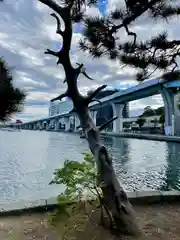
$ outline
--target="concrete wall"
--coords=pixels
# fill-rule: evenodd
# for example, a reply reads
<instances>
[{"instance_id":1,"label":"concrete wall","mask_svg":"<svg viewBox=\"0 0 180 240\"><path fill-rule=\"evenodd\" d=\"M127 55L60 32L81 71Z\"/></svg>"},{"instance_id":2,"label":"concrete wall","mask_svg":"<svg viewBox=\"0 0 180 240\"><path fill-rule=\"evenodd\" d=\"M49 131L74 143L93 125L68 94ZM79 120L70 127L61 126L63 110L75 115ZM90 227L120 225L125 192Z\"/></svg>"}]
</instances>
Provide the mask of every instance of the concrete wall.
<instances>
[{"instance_id":1,"label":"concrete wall","mask_svg":"<svg viewBox=\"0 0 180 240\"><path fill-rule=\"evenodd\" d=\"M7 204L1 204L0 207L0 216L10 216L15 215L19 216L24 213L32 214L32 212L44 212L46 211L56 209L59 204L56 196L48 199L42 199L35 201L25 202L27 201L22 201L17 203ZM130 202L133 204L141 204L139 205L145 204L143 205L151 204L164 203L162 202L169 203L169 202L172 204L180 201L180 191L172 190L174 191L167 191L163 192L157 191L146 191L126 192L126 193ZM70 204L75 203L77 202L65 202L61 204ZM92 200L96 200L93 197Z\"/></svg>"}]
</instances>

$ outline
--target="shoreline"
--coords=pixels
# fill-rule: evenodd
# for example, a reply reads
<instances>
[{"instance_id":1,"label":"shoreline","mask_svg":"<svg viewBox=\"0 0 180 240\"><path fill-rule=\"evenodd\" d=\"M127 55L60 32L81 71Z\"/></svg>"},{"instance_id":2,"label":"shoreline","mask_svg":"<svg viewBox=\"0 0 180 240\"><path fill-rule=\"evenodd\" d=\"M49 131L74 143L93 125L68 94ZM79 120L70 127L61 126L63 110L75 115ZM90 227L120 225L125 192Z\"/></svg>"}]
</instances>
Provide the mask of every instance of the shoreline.
<instances>
[{"instance_id":1,"label":"shoreline","mask_svg":"<svg viewBox=\"0 0 180 240\"><path fill-rule=\"evenodd\" d=\"M35 212L41 212L50 211L56 209L58 205L57 198L58 197L51 197L51 198L32 201L22 201L15 203L4 204L0 204L0 217L5 216L20 215L24 213ZM174 190L172 191L142 191L130 192L126 192L129 200L132 204L140 205L147 204L167 203L169 202L171 203L180 201L180 191ZM70 205L76 202L64 202L61 204L68 204ZM93 199L89 199L93 201L95 200Z\"/></svg>"},{"instance_id":2,"label":"shoreline","mask_svg":"<svg viewBox=\"0 0 180 240\"><path fill-rule=\"evenodd\" d=\"M180 136L169 136L157 134L152 134L134 133L129 133L121 132L117 133L113 132L100 132L101 136L105 136L118 137L127 138L147 140L158 141L171 142L180 143ZM80 137L79 132L73 132L63 131L48 130L52 132L57 132L71 134L78 134Z\"/></svg>"},{"instance_id":3,"label":"shoreline","mask_svg":"<svg viewBox=\"0 0 180 240\"><path fill-rule=\"evenodd\" d=\"M122 133L106 132L102 132L101 135L104 136L120 137L127 138L139 139L148 140L162 141L167 142L171 142L180 143L180 137L176 136L170 136L154 134L150 134L134 133Z\"/></svg>"},{"instance_id":4,"label":"shoreline","mask_svg":"<svg viewBox=\"0 0 180 240\"><path fill-rule=\"evenodd\" d=\"M113 132L101 132L100 135L103 136L119 137L126 138L139 139L146 140L170 142L180 143L180 136L169 136L158 134L153 134L135 133L131 133L121 132L117 133ZM48 132L52 132L72 134L78 134L79 136L79 132L70 132L62 130L63 131L48 130L46 131ZM31 131L38 131L42 132L47 130L30 130ZM4 131L8 131L6 130L1 130Z\"/></svg>"}]
</instances>

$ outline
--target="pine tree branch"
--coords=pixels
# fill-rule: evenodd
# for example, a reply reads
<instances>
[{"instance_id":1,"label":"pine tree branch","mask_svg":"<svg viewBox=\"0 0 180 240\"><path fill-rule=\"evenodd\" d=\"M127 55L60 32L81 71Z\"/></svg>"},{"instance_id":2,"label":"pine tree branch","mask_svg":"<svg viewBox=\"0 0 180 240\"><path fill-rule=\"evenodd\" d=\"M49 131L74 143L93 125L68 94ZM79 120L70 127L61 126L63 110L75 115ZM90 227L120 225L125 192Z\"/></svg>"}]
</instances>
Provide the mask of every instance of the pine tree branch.
<instances>
[{"instance_id":1,"label":"pine tree branch","mask_svg":"<svg viewBox=\"0 0 180 240\"><path fill-rule=\"evenodd\" d=\"M84 51L88 50L90 54L94 57L98 58L102 56L103 55L110 55L108 56L112 59L116 59L118 57L119 53L122 49L117 49L116 44L115 36L112 34L116 34L119 29L124 28L129 36L133 36L134 38L133 45L136 45L137 34L136 33L129 30L128 26L153 6L161 0L146 0L145 2L141 2L141 4L134 4L138 6L133 7L133 11L127 11L123 13L119 10L119 16L117 12L117 19L121 19L121 23L118 25L113 24L112 20L109 20L109 21L105 18L88 18L85 22L86 26L86 30L84 33L85 38L83 43L83 41L80 42L79 47ZM87 40L89 40L90 44L88 44ZM133 2L132 0L131 3Z\"/></svg>"},{"instance_id":2,"label":"pine tree branch","mask_svg":"<svg viewBox=\"0 0 180 240\"><path fill-rule=\"evenodd\" d=\"M88 76L88 75L85 71L81 73L83 74L83 75L90 80L94 80L92 78Z\"/></svg>"},{"instance_id":3,"label":"pine tree branch","mask_svg":"<svg viewBox=\"0 0 180 240\"><path fill-rule=\"evenodd\" d=\"M150 40L143 42L137 43L134 47L132 43L128 42L123 45L122 46L122 51L124 52L121 56L121 61L126 65L132 66L138 69L141 69L139 73L137 75L137 79L138 81L142 81L150 77L155 71L160 70L161 72L174 71L177 69L178 65L177 58L180 57L180 40L178 40L168 41L168 36L166 32L158 35L159 36L154 37ZM155 70L151 71L152 67Z\"/></svg>"},{"instance_id":4,"label":"pine tree branch","mask_svg":"<svg viewBox=\"0 0 180 240\"><path fill-rule=\"evenodd\" d=\"M149 1L146 1L146 4L142 6L144 7L137 8L136 11L131 14L131 15L124 18L122 23L118 25L114 26L113 27L111 32L114 33L121 28L127 26L134 21L143 14L156 3L159 1L157 0L153 0Z\"/></svg>"},{"instance_id":5,"label":"pine tree branch","mask_svg":"<svg viewBox=\"0 0 180 240\"><path fill-rule=\"evenodd\" d=\"M63 64L63 53L62 49L58 52L53 51L49 49L47 49L44 53L44 54L48 54L54 56L58 58L57 65L59 64Z\"/></svg>"},{"instance_id":6,"label":"pine tree branch","mask_svg":"<svg viewBox=\"0 0 180 240\"><path fill-rule=\"evenodd\" d=\"M59 4L58 5L55 1L51 0L39 0L39 1L52 9L59 14L61 13L62 9Z\"/></svg>"},{"instance_id":7,"label":"pine tree branch","mask_svg":"<svg viewBox=\"0 0 180 240\"><path fill-rule=\"evenodd\" d=\"M61 35L62 37L63 35L63 31L61 29L60 19L58 17L55 13L52 13L51 16L52 16L56 19L57 23L57 28L56 33Z\"/></svg>"},{"instance_id":8,"label":"pine tree branch","mask_svg":"<svg viewBox=\"0 0 180 240\"><path fill-rule=\"evenodd\" d=\"M133 46L134 45L136 44L137 34L133 32L129 31L129 29L127 25L125 25L125 27L126 31L129 36L134 36Z\"/></svg>"},{"instance_id":9,"label":"pine tree branch","mask_svg":"<svg viewBox=\"0 0 180 240\"><path fill-rule=\"evenodd\" d=\"M61 15L61 16L63 20L65 25L65 29L63 33L63 44L62 48L64 55L64 56L66 59L66 65L68 61L70 66L71 65L70 62L69 52L71 47L72 35L72 26L71 13L71 9L70 7L73 3L73 2L72 0L72 4L69 5L69 7L64 10L64 15Z\"/></svg>"},{"instance_id":10,"label":"pine tree branch","mask_svg":"<svg viewBox=\"0 0 180 240\"><path fill-rule=\"evenodd\" d=\"M95 91L90 94L91 95L85 98L85 102L87 105L91 103L99 92L107 87L107 85L102 85L102 86L97 88Z\"/></svg>"},{"instance_id":11,"label":"pine tree branch","mask_svg":"<svg viewBox=\"0 0 180 240\"><path fill-rule=\"evenodd\" d=\"M87 69L83 67L85 65L83 64L75 63L79 66L76 70L76 71L83 74L84 76L90 80L94 80L90 77L89 77L85 70Z\"/></svg>"},{"instance_id":12,"label":"pine tree branch","mask_svg":"<svg viewBox=\"0 0 180 240\"><path fill-rule=\"evenodd\" d=\"M174 80L178 80L180 77L180 71L178 70L176 70L172 72L168 72L162 75L162 78L166 81L171 81L173 79Z\"/></svg>"},{"instance_id":13,"label":"pine tree branch","mask_svg":"<svg viewBox=\"0 0 180 240\"><path fill-rule=\"evenodd\" d=\"M46 54L52 55L58 57L58 52L53 51L49 49L48 49L43 53Z\"/></svg>"},{"instance_id":14,"label":"pine tree branch","mask_svg":"<svg viewBox=\"0 0 180 240\"><path fill-rule=\"evenodd\" d=\"M102 109L102 102L98 99L94 98L94 100L93 98L91 102L98 102L100 105Z\"/></svg>"},{"instance_id":15,"label":"pine tree branch","mask_svg":"<svg viewBox=\"0 0 180 240\"><path fill-rule=\"evenodd\" d=\"M73 106L73 109L68 112L70 113L75 113L76 111L76 110Z\"/></svg>"},{"instance_id":16,"label":"pine tree branch","mask_svg":"<svg viewBox=\"0 0 180 240\"><path fill-rule=\"evenodd\" d=\"M172 72L174 72L177 67L178 69L178 65L176 61L176 57L179 56L180 56L180 48L179 48L176 53L172 56L172 60L171 60L173 64L174 62L174 67L172 68Z\"/></svg>"},{"instance_id":17,"label":"pine tree branch","mask_svg":"<svg viewBox=\"0 0 180 240\"><path fill-rule=\"evenodd\" d=\"M52 50L46 49L48 50L44 53L46 54L50 54L54 56L58 57L57 65L58 63L62 64L65 69L71 71L73 70L70 60L69 51L70 51L72 36L72 26L71 13L71 9L73 5L74 1L72 0L68 6L66 7L62 7L54 1L52 0L39 0L39 1L55 11L55 12L59 14L63 20L64 21L65 29L63 32L61 31L59 31L60 25L60 20L54 13L50 15L54 17L55 17L57 21L57 32L62 34L61 35L63 39L63 45L60 51L58 52L53 52Z\"/></svg>"},{"instance_id":18,"label":"pine tree branch","mask_svg":"<svg viewBox=\"0 0 180 240\"><path fill-rule=\"evenodd\" d=\"M106 128L109 124L119 118L117 117L113 117L115 118L112 118L107 121L99 127L99 131L101 131Z\"/></svg>"},{"instance_id":19,"label":"pine tree branch","mask_svg":"<svg viewBox=\"0 0 180 240\"><path fill-rule=\"evenodd\" d=\"M68 95L68 93L66 92L62 94L57 97L50 100L52 102L57 101L55 100L60 100L61 102L62 98L69 96Z\"/></svg>"}]
</instances>

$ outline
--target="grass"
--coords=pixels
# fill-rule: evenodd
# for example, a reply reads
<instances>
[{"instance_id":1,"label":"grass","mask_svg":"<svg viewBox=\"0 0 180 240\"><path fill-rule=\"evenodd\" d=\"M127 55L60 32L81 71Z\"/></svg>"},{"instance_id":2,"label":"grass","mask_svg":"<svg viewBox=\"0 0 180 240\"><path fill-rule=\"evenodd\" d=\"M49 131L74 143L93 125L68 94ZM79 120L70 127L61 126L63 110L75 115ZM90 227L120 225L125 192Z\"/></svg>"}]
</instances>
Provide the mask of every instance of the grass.
<instances>
[{"instance_id":1,"label":"grass","mask_svg":"<svg viewBox=\"0 0 180 240\"><path fill-rule=\"evenodd\" d=\"M82 209L72 218L68 227L65 227L63 221L56 222L56 226L49 223L49 213L31 213L18 216L0 217L0 240L29 240L33 239L38 240L59 240L63 239L63 234L66 240L113 240L121 239L126 240L133 240L136 238L125 236L119 236L119 237L111 235L109 231L105 229L98 225L99 219L99 209L90 207L91 213L89 217L88 217ZM165 204L143 205L141 206L135 205L134 208L137 214L137 220L144 234L144 236L140 239L155 240L180 240L180 203L172 204ZM89 220L90 216L91 221Z\"/></svg>"}]
</instances>

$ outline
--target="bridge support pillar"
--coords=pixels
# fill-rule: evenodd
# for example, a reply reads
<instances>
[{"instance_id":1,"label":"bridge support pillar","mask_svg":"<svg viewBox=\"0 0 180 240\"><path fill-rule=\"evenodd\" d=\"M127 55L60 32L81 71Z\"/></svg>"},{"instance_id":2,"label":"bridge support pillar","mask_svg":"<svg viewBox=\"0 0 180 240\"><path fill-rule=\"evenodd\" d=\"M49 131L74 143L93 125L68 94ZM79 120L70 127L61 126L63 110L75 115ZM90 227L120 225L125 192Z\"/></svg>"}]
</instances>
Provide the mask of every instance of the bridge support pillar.
<instances>
[{"instance_id":1,"label":"bridge support pillar","mask_svg":"<svg viewBox=\"0 0 180 240\"><path fill-rule=\"evenodd\" d=\"M47 121L46 124L46 131L49 131L51 126L51 122L49 121Z\"/></svg>"},{"instance_id":2,"label":"bridge support pillar","mask_svg":"<svg viewBox=\"0 0 180 240\"><path fill-rule=\"evenodd\" d=\"M65 117L64 119L65 123L65 131L69 131L70 129L70 118L69 117Z\"/></svg>"},{"instance_id":3,"label":"bridge support pillar","mask_svg":"<svg viewBox=\"0 0 180 240\"><path fill-rule=\"evenodd\" d=\"M78 131L77 127L81 124L80 123L79 119L77 115L74 115L74 131L77 132Z\"/></svg>"},{"instance_id":4,"label":"bridge support pillar","mask_svg":"<svg viewBox=\"0 0 180 240\"><path fill-rule=\"evenodd\" d=\"M95 125L96 125L96 121L97 111L91 111L91 115Z\"/></svg>"},{"instance_id":5,"label":"bridge support pillar","mask_svg":"<svg viewBox=\"0 0 180 240\"><path fill-rule=\"evenodd\" d=\"M55 124L54 119L51 119L50 121L49 128L50 132L52 130Z\"/></svg>"},{"instance_id":6,"label":"bridge support pillar","mask_svg":"<svg viewBox=\"0 0 180 240\"><path fill-rule=\"evenodd\" d=\"M42 130L46 130L46 126L47 124L44 120L42 123Z\"/></svg>"},{"instance_id":7,"label":"bridge support pillar","mask_svg":"<svg viewBox=\"0 0 180 240\"><path fill-rule=\"evenodd\" d=\"M113 123L113 132L122 132L123 130L123 117L122 113L123 113L124 104L122 104L112 103L113 115L113 117L118 117Z\"/></svg>"},{"instance_id":8,"label":"bridge support pillar","mask_svg":"<svg viewBox=\"0 0 180 240\"><path fill-rule=\"evenodd\" d=\"M61 117L58 121L58 129L61 130L62 130L63 119Z\"/></svg>"},{"instance_id":9,"label":"bridge support pillar","mask_svg":"<svg viewBox=\"0 0 180 240\"><path fill-rule=\"evenodd\" d=\"M34 123L33 126L33 130L36 130L36 123Z\"/></svg>"},{"instance_id":10,"label":"bridge support pillar","mask_svg":"<svg viewBox=\"0 0 180 240\"><path fill-rule=\"evenodd\" d=\"M174 114L173 118L174 126L174 135L179 136L180 136L180 123L179 125L180 121L180 110L179 106L180 100L180 93L179 91L175 94L174 95Z\"/></svg>"},{"instance_id":11,"label":"bridge support pillar","mask_svg":"<svg viewBox=\"0 0 180 240\"><path fill-rule=\"evenodd\" d=\"M43 128L43 123L41 122L39 122L39 130L42 130Z\"/></svg>"},{"instance_id":12,"label":"bridge support pillar","mask_svg":"<svg viewBox=\"0 0 180 240\"><path fill-rule=\"evenodd\" d=\"M58 131L59 129L59 119L55 119L54 123L54 127L55 131Z\"/></svg>"},{"instance_id":13,"label":"bridge support pillar","mask_svg":"<svg viewBox=\"0 0 180 240\"><path fill-rule=\"evenodd\" d=\"M165 123L164 125L165 135L173 135L175 134L174 121L174 96L171 90L169 90L165 88L163 88L161 92L162 97L164 102L165 114Z\"/></svg>"},{"instance_id":14,"label":"bridge support pillar","mask_svg":"<svg viewBox=\"0 0 180 240\"><path fill-rule=\"evenodd\" d=\"M39 123L37 121L36 126L36 130L39 130Z\"/></svg>"}]
</instances>

